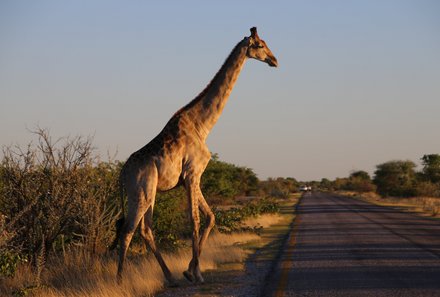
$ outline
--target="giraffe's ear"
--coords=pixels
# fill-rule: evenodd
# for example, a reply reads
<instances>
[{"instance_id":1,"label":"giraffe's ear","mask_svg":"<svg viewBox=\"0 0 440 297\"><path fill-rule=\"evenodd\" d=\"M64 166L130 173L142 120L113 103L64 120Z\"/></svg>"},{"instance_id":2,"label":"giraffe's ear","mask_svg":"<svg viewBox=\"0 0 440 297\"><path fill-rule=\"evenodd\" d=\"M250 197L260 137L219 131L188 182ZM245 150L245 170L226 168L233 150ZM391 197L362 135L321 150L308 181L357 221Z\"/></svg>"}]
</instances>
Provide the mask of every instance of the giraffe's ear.
<instances>
[{"instance_id":1,"label":"giraffe's ear","mask_svg":"<svg viewBox=\"0 0 440 297\"><path fill-rule=\"evenodd\" d=\"M256 27L252 27L250 30L251 34L251 38L255 39L259 39L258 32L257 34L257 29Z\"/></svg>"}]
</instances>

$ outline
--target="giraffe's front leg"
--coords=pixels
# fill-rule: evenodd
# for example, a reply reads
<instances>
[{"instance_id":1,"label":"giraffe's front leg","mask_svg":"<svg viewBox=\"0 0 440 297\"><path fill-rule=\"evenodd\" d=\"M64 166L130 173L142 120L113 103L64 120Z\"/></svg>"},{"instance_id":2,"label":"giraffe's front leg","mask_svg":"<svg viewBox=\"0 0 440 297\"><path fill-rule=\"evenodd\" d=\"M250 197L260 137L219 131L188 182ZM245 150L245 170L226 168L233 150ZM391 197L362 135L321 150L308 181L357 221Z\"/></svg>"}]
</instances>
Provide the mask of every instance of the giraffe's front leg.
<instances>
[{"instance_id":1,"label":"giraffe's front leg","mask_svg":"<svg viewBox=\"0 0 440 297\"><path fill-rule=\"evenodd\" d=\"M200 251L200 237L199 232L200 226L199 203L199 195L201 195L200 186L200 179L190 179L185 185L188 197L190 208L190 212L193 225L192 248L192 258L189 264L188 268L183 274L189 281L199 283L203 283L204 281L200 271L199 259Z\"/></svg>"}]
</instances>

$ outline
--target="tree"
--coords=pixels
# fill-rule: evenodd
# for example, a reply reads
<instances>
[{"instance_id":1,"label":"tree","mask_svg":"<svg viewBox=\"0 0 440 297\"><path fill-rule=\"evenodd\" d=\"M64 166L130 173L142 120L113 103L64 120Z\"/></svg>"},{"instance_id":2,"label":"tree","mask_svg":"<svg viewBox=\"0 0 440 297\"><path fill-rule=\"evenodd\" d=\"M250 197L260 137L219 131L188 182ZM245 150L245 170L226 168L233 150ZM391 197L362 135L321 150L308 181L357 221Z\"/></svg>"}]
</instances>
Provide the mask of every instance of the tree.
<instances>
[{"instance_id":1,"label":"tree","mask_svg":"<svg viewBox=\"0 0 440 297\"><path fill-rule=\"evenodd\" d=\"M334 187L332 187L332 183L329 179L325 178L322 178L320 182L319 187L320 188L324 190L330 190Z\"/></svg>"},{"instance_id":2,"label":"tree","mask_svg":"<svg viewBox=\"0 0 440 297\"><path fill-rule=\"evenodd\" d=\"M358 171L354 171L350 174L350 178L353 179L367 180L371 180L370 175L365 171L360 170Z\"/></svg>"},{"instance_id":3,"label":"tree","mask_svg":"<svg viewBox=\"0 0 440 297\"><path fill-rule=\"evenodd\" d=\"M376 186L373 183L371 179L369 174L365 171L359 170L360 171L355 171L350 174L349 179L346 185L346 189L349 190L359 192L371 192L376 190Z\"/></svg>"},{"instance_id":4,"label":"tree","mask_svg":"<svg viewBox=\"0 0 440 297\"><path fill-rule=\"evenodd\" d=\"M433 183L437 183L440 182L440 155L438 154L427 154L429 155L425 155L421 158L423 167L422 172L425 179Z\"/></svg>"},{"instance_id":5,"label":"tree","mask_svg":"<svg viewBox=\"0 0 440 297\"><path fill-rule=\"evenodd\" d=\"M416 165L411 160L404 161L399 160L395 161L390 161L376 166L377 170L375 172L374 182L377 187L377 192L384 196L391 196L406 197L414 195L415 191L416 175L415 169Z\"/></svg>"},{"instance_id":6,"label":"tree","mask_svg":"<svg viewBox=\"0 0 440 297\"><path fill-rule=\"evenodd\" d=\"M230 199L238 195L249 195L257 190L259 180L254 172L250 168L237 166L226 162L220 161L217 154L214 153L205 171L202 176L201 187L204 195L208 202L212 202L212 200L217 198L226 199Z\"/></svg>"},{"instance_id":7,"label":"tree","mask_svg":"<svg viewBox=\"0 0 440 297\"><path fill-rule=\"evenodd\" d=\"M349 181L349 179L347 178L336 178L333 182L333 189L336 190L345 190L347 185Z\"/></svg>"}]
</instances>

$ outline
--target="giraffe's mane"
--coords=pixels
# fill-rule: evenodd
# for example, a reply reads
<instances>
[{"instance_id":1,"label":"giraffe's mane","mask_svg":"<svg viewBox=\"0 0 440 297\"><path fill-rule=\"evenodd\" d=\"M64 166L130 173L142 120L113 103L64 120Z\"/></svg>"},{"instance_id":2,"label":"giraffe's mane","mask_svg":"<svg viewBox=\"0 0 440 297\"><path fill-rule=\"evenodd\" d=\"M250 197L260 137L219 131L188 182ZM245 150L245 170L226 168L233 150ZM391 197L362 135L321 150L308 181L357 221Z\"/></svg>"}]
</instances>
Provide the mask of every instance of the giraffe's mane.
<instances>
[{"instance_id":1,"label":"giraffe's mane","mask_svg":"<svg viewBox=\"0 0 440 297\"><path fill-rule=\"evenodd\" d=\"M242 46L243 42L247 40L246 36L244 39L237 43L228 56L218 71L212 79L204 89L191 101L183 107L176 112L175 115L179 114L180 113L185 110L192 108L197 102L207 94L210 88L213 83L218 77L223 70L226 65L233 56L236 50L241 46Z\"/></svg>"}]
</instances>

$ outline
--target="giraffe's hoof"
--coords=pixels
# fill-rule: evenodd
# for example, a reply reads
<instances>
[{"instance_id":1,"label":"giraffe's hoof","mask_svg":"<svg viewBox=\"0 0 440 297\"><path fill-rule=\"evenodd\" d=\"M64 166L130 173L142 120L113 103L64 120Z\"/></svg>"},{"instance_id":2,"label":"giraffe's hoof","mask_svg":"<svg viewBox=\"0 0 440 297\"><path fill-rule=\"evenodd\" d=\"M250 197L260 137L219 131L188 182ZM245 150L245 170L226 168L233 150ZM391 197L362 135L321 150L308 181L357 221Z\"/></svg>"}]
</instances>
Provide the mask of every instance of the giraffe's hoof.
<instances>
[{"instance_id":1,"label":"giraffe's hoof","mask_svg":"<svg viewBox=\"0 0 440 297\"><path fill-rule=\"evenodd\" d=\"M193 274L187 270L188 271L184 271L183 274L184 276L189 282L194 283L195 279Z\"/></svg>"},{"instance_id":2,"label":"giraffe's hoof","mask_svg":"<svg viewBox=\"0 0 440 297\"><path fill-rule=\"evenodd\" d=\"M199 284L203 284L205 282L204 279L201 274L196 274L196 283Z\"/></svg>"}]
</instances>

